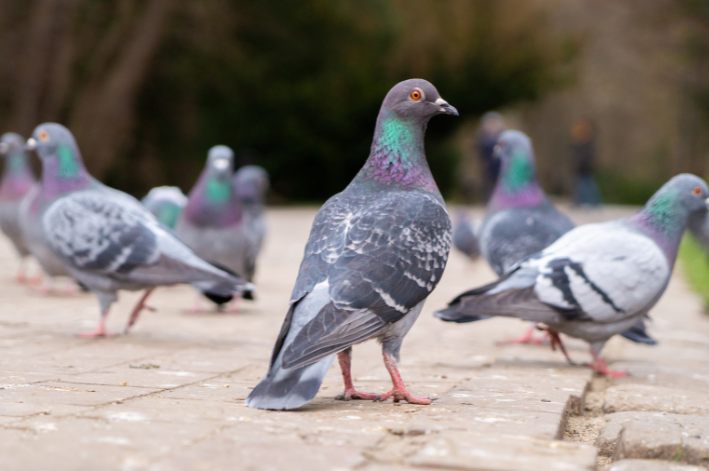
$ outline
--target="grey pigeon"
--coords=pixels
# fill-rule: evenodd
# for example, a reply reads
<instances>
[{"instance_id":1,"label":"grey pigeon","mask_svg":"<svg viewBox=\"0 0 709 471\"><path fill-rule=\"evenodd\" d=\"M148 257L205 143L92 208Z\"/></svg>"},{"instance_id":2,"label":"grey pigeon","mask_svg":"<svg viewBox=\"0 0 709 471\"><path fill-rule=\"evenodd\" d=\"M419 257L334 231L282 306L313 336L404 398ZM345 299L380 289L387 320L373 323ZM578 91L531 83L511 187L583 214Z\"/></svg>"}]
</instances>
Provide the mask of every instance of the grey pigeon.
<instances>
[{"instance_id":1,"label":"grey pigeon","mask_svg":"<svg viewBox=\"0 0 709 471\"><path fill-rule=\"evenodd\" d=\"M667 286L673 269L682 235L691 215L707 210L709 190L703 180L691 174L681 174L672 179L653 195L642 211L628 218L578 227L565 234L549 247L530 257L496 282L461 294L450 303L448 308L438 311L435 315L443 320L460 323L476 321L495 316L513 317L546 324L552 339L552 346L557 345L566 353L558 336L558 331L590 343L594 371L608 375L621 376L627 373L609 370L600 353L608 339L636 325L659 300Z\"/></svg>"},{"instance_id":2,"label":"grey pigeon","mask_svg":"<svg viewBox=\"0 0 709 471\"><path fill-rule=\"evenodd\" d=\"M253 278L255 259L252 254L256 251L250 248L256 243L250 237L246 225L244 210L235 190L232 171L233 165L233 152L228 146L218 145L210 149L205 167L196 183L189 194L188 202L176 225L176 232L185 243L199 256L249 281ZM207 291L205 295L220 306L232 299L231 295L223 296Z\"/></svg>"},{"instance_id":3,"label":"grey pigeon","mask_svg":"<svg viewBox=\"0 0 709 471\"><path fill-rule=\"evenodd\" d=\"M530 139L522 132L514 130L506 130L500 136L494 153L501 162L501 169L498 181L488 204L487 213L479 232L480 248L483 255L498 276L505 274L508 270L527 257L545 248L574 227L573 223L555 208L538 183L534 153Z\"/></svg>"},{"instance_id":4,"label":"grey pigeon","mask_svg":"<svg viewBox=\"0 0 709 471\"><path fill-rule=\"evenodd\" d=\"M43 283L42 291L51 292L53 288L53 278L63 276L70 276L69 273L61 260L52 250L45 241L42 230L40 210L42 206L42 184L39 182L33 186L31 190L22 201L19 210L19 219L22 236L26 246L32 255L37 260L45 275L45 279Z\"/></svg>"},{"instance_id":5,"label":"grey pigeon","mask_svg":"<svg viewBox=\"0 0 709 471\"><path fill-rule=\"evenodd\" d=\"M475 223L467 215L464 211L459 211L456 216L456 220L453 231L453 244L455 248L472 260L477 259L480 255L480 249L478 240L475 231Z\"/></svg>"},{"instance_id":6,"label":"grey pigeon","mask_svg":"<svg viewBox=\"0 0 709 471\"><path fill-rule=\"evenodd\" d=\"M268 173L261 167L254 165L249 165L239 168L233 178L236 193L244 210L245 228L249 242L247 246L249 263L249 271L245 275L246 279L252 280L256 266L256 260L262 248L266 231L265 200L269 185Z\"/></svg>"},{"instance_id":7,"label":"grey pigeon","mask_svg":"<svg viewBox=\"0 0 709 471\"><path fill-rule=\"evenodd\" d=\"M169 227L174 229L181 214L187 203L187 198L178 187L172 186L162 186L151 189L149 193L140 201L160 222Z\"/></svg>"},{"instance_id":8,"label":"grey pigeon","mask_svg":"<svg viewBox=\"0 0 709 471\"><path fill-rule=\"evenodd\" d=\"M24 265L24 260L29 254L29 250L22 237L19 220L19 208L22 200L30 191L36 180L27 160L24 139L16 133L6 133L0 137L0 154L5 162L4 169L0 183L0 228L11 241L21 259L21 264L17 274L18 281L26 281L26 276Z\"/></svg>"},{"instance_id":9,"label":"grey pigeon","mask_svg":"<svg viewBox=\"0 0 709 471\"><path fill-rule=\"evenodd\" d=\"M415 79L402 82L393 87L384 100L378 117L370 155L364 166L346 189L328 200L316 215L292 295L289 309L274 348L268 373L247 398L246 405L259 409L294 409L310 401L320 388L323 378L337 353L346 388L338 399L404 400L416 404L430 404L430 399L413 397L408 391L397 369L403 339L419 315L425 300L440 280L447 261L451 240L451 223L442 198L429 169L424 152L424 134L429 118L439 114L458 115L457 111L440 97L435 87L425 80ZM382 345L384 363L392 379L394 389L383 395L359 392L354 389L350 370L352 346L372 338L379 340Z\"/></svg>"},{"instance_id":10,"label":"grey pigeon","mask_svg":"<svg viewBox=\"0 0 709 471\"><path fill-rule=\"evenodd\" d=\"M47 123L37 126L27 146L36 150L43 163L41 206L40 211L43 235L48 245L62 261L71 275L97 295L100 303L101 317L98 329L83 336L106 336L105 321L111 304L116 301L118 290L147 290L132 313L126 327L126 331L132 326L141 310L148 295L157 286L187 283L201 288L228 293L244 289L253 289L252 285L217 268L201 259L133 197L103 185L88 174L72 134L63 125Z\"/></svg>"}]
</instances>

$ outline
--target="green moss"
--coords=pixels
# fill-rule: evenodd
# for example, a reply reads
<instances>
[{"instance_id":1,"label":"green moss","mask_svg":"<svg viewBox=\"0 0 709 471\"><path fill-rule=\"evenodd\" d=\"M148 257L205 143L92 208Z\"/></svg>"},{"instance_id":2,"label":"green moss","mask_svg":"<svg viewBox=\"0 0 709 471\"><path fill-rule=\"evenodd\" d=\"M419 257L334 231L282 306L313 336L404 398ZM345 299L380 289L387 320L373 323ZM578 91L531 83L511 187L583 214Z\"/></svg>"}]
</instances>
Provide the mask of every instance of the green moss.
<instances>
[{"instance_id":1,"label":"green moss","mask_svg":"<svg viewBox=\"0 0 709 471\"><path fill-rule=\"evenodd\" d=\"M705 304L705 310L709 303L709 258L706 251L700 245L694 237L688 234L683 239L679 252L679 260L684 273L687 278L690 285L703 299Z\"/></svg>"}]
</instances>

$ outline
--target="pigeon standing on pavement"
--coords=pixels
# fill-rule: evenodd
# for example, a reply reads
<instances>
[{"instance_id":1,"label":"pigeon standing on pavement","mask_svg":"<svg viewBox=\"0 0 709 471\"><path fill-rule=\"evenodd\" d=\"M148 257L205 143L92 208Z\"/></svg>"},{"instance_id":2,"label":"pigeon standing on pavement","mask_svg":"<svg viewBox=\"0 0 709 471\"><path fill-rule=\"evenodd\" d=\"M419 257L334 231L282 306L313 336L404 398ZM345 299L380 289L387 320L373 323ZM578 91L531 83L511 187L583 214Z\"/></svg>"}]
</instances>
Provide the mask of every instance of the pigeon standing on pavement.
<instances>
[{"instance_id":1,"label":"pigeon standing on pavement","mask_svg":"<svg viewBox=\"0 0 709 471\"><path fill-rule=\"evenodd\" d=\"M39 289L46 294L54 291L54 281L56 277L65 276L70 276L64 264L48 245L44 239L41 222L42 193L42 183L38 181L22 201L19 210L19 221L23 239L29 251L38 262L44 273L43 285ZM67 287L66 292L72 292L76 286Z\"/></svg>"},{"instance_id":2,"label":"pigeon standing on pavement","mask_svg":"<svg viewBox=\"0 0 709 471\"><path fill-rule=\"evenodd\" d=\"M181 214L187 203L187 198L178 187L170 186L162 186L151 189L149 193L140 201L160 222L169 227L174 229Z\"/></svg>"},{"instance_id":3,"label":"pigeon standing on pavement","mask_svg":"<svg viewBox=\"0 0 709 471\"><path fill-rule=\"evenodd\" d=\"M456 220L453 231L453 244L455 248L472 260L477 259L480 255L480 251L479 242L475 233L475 226L473 220L469 218L467 214L463 211L459 211L456 216Z\"/></svg>"},{"instance_id":4,"label":"pigeon standing on pavement","mask_svg":"<svg viewBox=\"0 0 709 471\"><path fill-rule=\"evenodd\" d=\"M594 361L591 366L597 372L613 376L623 376L627 373L611 371L599 354L608 339L636 325L659 300L667 286L673 269L682 235L691 217L707 210L709 190L701 178L688 174L682 174L673 178L654 194L642 211L628 218L578 227L568 232L547 248L525 260L496 282L461 294L450 303L449 307L434 314L442 320L460 323L471 322L495 316L513 317L546 324L552 339L552 346L557 345L566 353L557 332L588 341Z\"/></svg>"},{"instance_id":5,"label":"pigeon standing on pavement","mask_svg":"<svg viewBox=\"0 0 709 471\"><path fill-rule=\"evenodd\" d=\"M498 276L502 276L523 259L545 248L574 227L573 223L555 208L538 183L535 159L531 141L523 132L508 129L501 134L495 149L495 155L501 162L501 170L499 178L488 204L487 213L479 232L481 252Z\"/></svg>"},{"instance_id":6,"label":"pigeon standing on pavement","mask_svg":"<svg viewBox=\"0 0 709 471\"><path fill-rule=\"evenodd\" d=\"M176 226L176 232L185 243L201 257L250 281L254 272L255 259L251 256L255 252L249 248L254 244L250 239L245 222L244 209L236 193L233 181L233 151L227 146L219 145L210 149L205 167L196 183L189 194L188 202ZM202 292L220 307L232 299L231 293L226 296L206 291Z\"/></svg>"},{"instance_id":7,"label":"pigeon standing on pavement","mask_svg":"<svg viewBox=\"0 0 709 471\"><path fill-rule=\"evenodd\" d=\"M91 177L85 168L78 148L70 131L60 124L46 123L37 127L27 145L36 150L43 164L41 206L40 212L43 235L48 245L62 261L71 275L97 295L101 310L100 324L96 330L82 335L91 337L108 335L104 325L111 304L116 301L118 290L147 290L131 314L126 329L126 333L137 318L148 295L157 286L187 283L201 288L226 293L253 288L250 284L217 268L201 259L150 213L138 200L122 192L109 188Z\"/></svg>"},{"instance_id":8,"label":"pigeon standing on pavement","mask_svg":"<svg viewBox=\"0 0 709 471\"><path fill-rule=\"evenodd\" d=\"M0 229L9 237L21 259L21 263L17 275L17 280L21 282L27 281L24 264L26 258L29 254L29 250L22 237L19 219L19 210L22 200L30 191L36 180L27 160L24 138L16 133L6 133L0 137L0 155L5 160L4 169L0 183Z\"/></svg>"},{"instance_id":9,"label":"pigeon standing on pavement","mask_svg":"<svg viewBox=\"0 0 709 471\"><path fill-rule=\"evenodd\" d=\"M370 154L364 166L346 189L328 200L317 214L311 230L286 317L274 348L268 372L245 401L251 408L280 410L296 408L312 400L337 353L346 389L337 399L405 400L414 404L431 404L431 399L415 397L409 393L397 369L403 339L419 315L426 299L440 280L447 262L451 240L451 223L442 198L430 171L424 152L424 134L429 118L439 114L458 115L457 111L441 98L435 87L425 80L415 79L399 83L391 89L384 100L377 121ZM394 389L382 395L355 391L351 375L351 346L373 338L378 339L382 346L384 364L391 376Z\"/></svg>"},{"instance_id":10,"label":"pigeon standing on pavement","mask_svg":"<svg viewBox=\"0 0 709 471\"><path fill-rule=\"evenodd\" d=\"M265 200L269 185L268 173L261 167L254 165L249 165L239 168L233 178L236 193L243 207L245 221L244 225L248 241L247 247L249 263L249 272L245 273L245 278L251 281L254 275L257 257L261 250L266 233Z\"/></svg>"}]
</instances>

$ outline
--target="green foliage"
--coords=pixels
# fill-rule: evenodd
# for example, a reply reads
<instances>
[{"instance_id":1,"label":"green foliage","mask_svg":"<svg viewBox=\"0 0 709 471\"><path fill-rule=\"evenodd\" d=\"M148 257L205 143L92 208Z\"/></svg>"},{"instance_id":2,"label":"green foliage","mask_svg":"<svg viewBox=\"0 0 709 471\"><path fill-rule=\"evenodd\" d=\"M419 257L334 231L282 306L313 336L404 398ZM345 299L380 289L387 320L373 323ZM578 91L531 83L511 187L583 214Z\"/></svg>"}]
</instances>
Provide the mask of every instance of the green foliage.
<instances>
[{"instance_id":1,"label":"green foliage","mask_svg":"<svg viewBox=\"0 0 709 471\"><path fill-rule=\"evenodd\" d=\"M683 270L691 287L704 299L705 307L709 307L709 258L707 253L692 235L687 234L683 239L679 252L679 259Z\"/></svg>"},{"instance_id":2,"label":"green foliage","mask_svg":"<svg viewBox=\"0 0 709 471\"><path fill-rule=\"evenodd\" d=\"M286 200L322 200L343 189L361 167L368 154L376 118L383 97L396 82L417 76L430 80L453 106L457 107L464 119L440 117L432 120L427 136L427 154L434 175L443 193L452 188L458 153L447 142L465 118L517 101L534 99L558 84L558 66L570 58L568 43L555 42L543 35L543 18L522 18L511 28L498 27L509 21L510 2L439 0L292 0L256 1L205 0L187 3L174 19L140 97L134 145L112 170L109 183L139 195L155 184L176 183L188 190L203 165L207 149L216 144L227 144L237 151L237 162L247 149L258 154L255 162L270 171L274 192ZM154 155L159 182L151 175L135 175L136 162Z\"/></svg>"},{"instance_id":3,"label":"green foliage","mask_svg":"<svg viewBox=\"0 0 709 471\"><path fill-rule=\"evenodd\" d=\"M637 205L644 205L650 198L665 182L663 181L646 180L627 176L618 172L599 172L596 179L605 203Z\"/></svg>"}]
</instances>

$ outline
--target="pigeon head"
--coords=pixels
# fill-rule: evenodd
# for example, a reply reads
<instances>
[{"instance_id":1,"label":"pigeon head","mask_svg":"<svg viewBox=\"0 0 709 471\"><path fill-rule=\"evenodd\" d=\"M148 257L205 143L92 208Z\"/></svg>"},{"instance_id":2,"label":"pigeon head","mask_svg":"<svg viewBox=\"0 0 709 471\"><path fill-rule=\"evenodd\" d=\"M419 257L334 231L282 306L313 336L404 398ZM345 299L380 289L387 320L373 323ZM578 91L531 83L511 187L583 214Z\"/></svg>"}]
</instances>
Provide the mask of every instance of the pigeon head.
<instances>
[{"instance_id":1,"label":"pigeon head","mask_svg":"<svg viewBox=\"0 0 709 471\"><path fill-rule=\"evenodd\" d=\"M436 88L426 80L420 79L411 79L399 83L392 88L386 96L382 105L381 112L390 114L401 120L424 124L432 117L439 114L446 114L458 116L458 111L440 96Z\"/></svg>"},{"instance_id":2,"label":"pigeon head","mask_svg":"<svg viewBox=\"0 0 709 471\"><path fill-rule=\"evenodd\" d=\"M662 186L650 199L642 211L631 219L642 228L664 249L669 260L674 261L679 243L691 216L707 210L709 203L709 188L704 180L692 174L681 174L674 177Z\"/></svg>"},{"instance_id":3,"label":"pigeon head","mask_svg":"<svg viewBox=\"0 0 709 471\"><path fill-rule=\"evenodd\" d=\"M211 148L208 153L207 166L209 169L211 174L216 175L227 175L230 179L233 166L234 154L231 148L223 145L218 145Z\"/></svg>"},{"instance_id":4,"label":"pigeon head","mask_svg":"<svg viewBox=\"0 0 709 471\"><path fill-rule=\"evenodd\" d=\"M0 155L7 158L13 155L24 154L25 146L25 140L18 134L9 132L4 134L0 137Z\"/></svg>"},{"instance_id":5,"label":"pigeon head","mask_svg":"<svg viewBox=\"0 0 709 471\"><path fill-rule=\"evenodd\" d=\"M384 99L378 118L369 158L354 182L355 187L364 182L375 182L382 185L409 188L418 188L434 193L438 191L425 158L424 147L424 135L427 124L431 117L441 114L458 115L457 110L441 98L435 87L427 81L420 79L411 79L395 85Z\"/></svg>"},{"instance_id":6,"label":"pigeon head","mask_svg":"<svg viewBox=\"0 0 709 471\"><path fill-rule=\"evenodd\" d=\"M262 204L269 187L269 182L268 173L261 167L253 165L248 165L239 169L234 176L234 183L237 195L244 204Z\"/></svg>"},{"instance_id":7,"label":"pigeon head","mask_svg":"<svg viewBox=\"0 0 709 471\"><path fill-rule=\"evenodd\" d=\"M490 207L496 209L525 206L536 206L544 202L546 198L537 181L535 158L531 140L525 133L515 130L508 130L501 133L494 151L495 157L501 160L500 175L493 194L490 200Z\"/></svg>"},{"instance_id":8,"label":"pigeon head","mask_svg":"<svg viewBox=\"0 0 709 471\"><path fill-rule=\"evenodd\" d=\"M35 151L41 159L43 168L42 178L46 192L54 196L90 186L91 180L84 166L82 158L75 140L71 132L65 127L56 123L45 123L36 127L30 139L28 139L26 149Z\"/></svg>"},{"instance_id":9,"label":"pigeon head","mask_svg":"<svg viewBox=\"0 0 709 471\"><path fill-rule=\"evenodd\" d=\"M160 222L169 227L174 228L184 207L187 205L187 198L178 187L168 186L164 186L151 189L141 202Z\"/></svg>"}]
</instances>

